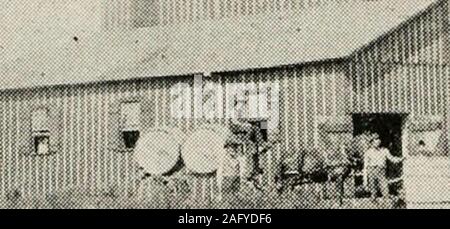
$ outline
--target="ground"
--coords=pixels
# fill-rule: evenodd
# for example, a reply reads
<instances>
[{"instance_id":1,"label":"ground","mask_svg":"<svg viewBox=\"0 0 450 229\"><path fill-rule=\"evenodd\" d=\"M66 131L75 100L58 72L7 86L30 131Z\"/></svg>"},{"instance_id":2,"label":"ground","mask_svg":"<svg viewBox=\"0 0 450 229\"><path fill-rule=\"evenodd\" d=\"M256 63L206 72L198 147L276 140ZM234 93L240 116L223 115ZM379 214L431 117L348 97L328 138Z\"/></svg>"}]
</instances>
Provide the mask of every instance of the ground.
<instances>
[{"instance_id":1,"label":"ground","mask_svg":"<svg viewBox=\"0 0 450 229\"><path fill-rule=\"evenodd\" d=\"M46 209L50 208L63 209L105 208L109 209L140 208L160 209L173 208L177 209L202 208L222 208L227 209L232 208L293 209L380 209L401 208L401 206L395 206L393 201L387 199L376 202L366 199L357 199L352 196L351 179L347 179L345 189L346 195L341 206L334 184L330 182L325 186L311 184L298 187L292 191L287 191L280 194L273 190L269 192L256 192L250 189L243 190L237 195L230 195L221 202L213 201L189 201L189 193L180 194L174 198L173 193L161 187L152 189L156 194L144 200L133 197L125 198L106 193L98 196L89 196L81 189L49 195L43 198L31 198L12 197L8 200L0 200L0 209L9 208ZM419 161L408 161L407 168L414 173L405 173L406 200L407 208L413 208L450 209L450 159L442 157L431 159L416 159Z\"/></svg>"}]
</instances>

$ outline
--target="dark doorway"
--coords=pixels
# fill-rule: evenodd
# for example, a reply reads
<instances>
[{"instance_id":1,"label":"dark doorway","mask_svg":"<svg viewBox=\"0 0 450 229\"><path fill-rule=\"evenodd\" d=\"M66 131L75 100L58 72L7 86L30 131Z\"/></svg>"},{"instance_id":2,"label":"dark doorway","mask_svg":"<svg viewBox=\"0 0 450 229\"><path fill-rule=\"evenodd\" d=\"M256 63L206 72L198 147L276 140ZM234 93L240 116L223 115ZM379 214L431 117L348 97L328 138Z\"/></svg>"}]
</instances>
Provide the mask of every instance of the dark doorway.
<instances>
[{"instance_id":1,"label":"dark doorway","mask_svg":"<svg viewBox=\"0 0 450 229\"><path fill-rule=\"evenodd\" d=\"M403 155L402 148L402 130L407 116L406 114L390 113L366 113L362 114L353 114L353 133L355 137L367 131L373 132L379 134L381 142L381 146L387 148L392 155L399 157ZM402 176L403 170L402 172L403 164L395 164L388 162L387 165L387 178L391 180ZM403 185L401 183L394 183L390 184L390 190L391 194L396 194L398 190Z\"/></svg>"}]
</instances>

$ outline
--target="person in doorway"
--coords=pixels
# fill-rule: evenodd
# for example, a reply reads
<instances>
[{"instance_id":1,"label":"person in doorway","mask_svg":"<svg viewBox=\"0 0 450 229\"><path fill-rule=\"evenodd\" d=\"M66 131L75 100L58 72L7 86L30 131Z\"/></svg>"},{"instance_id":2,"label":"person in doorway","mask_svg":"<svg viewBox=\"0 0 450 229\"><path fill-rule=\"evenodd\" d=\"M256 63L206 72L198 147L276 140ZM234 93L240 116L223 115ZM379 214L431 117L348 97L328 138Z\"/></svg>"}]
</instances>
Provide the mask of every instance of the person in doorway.
<instances>
[{"instance_id":1,"label":"person in doorway","mask_svg":"<svg viewBox=\"0 0 450 229\"><path fill-rule=\"evenodd\" d=\"M377 191L379 190L381 193L383 198L387 197L389 193L388 190L388 183L386 175L386 166L388 160L394 163L398 163L402 162L405 158L396 157L391 154L387 148L381 147L381 142L378 134L372 134L370 142L370 148L366 152L364 156L364 165L366 173L367 184L372 200L377 201Z\"/></svg>"}]
</instances>

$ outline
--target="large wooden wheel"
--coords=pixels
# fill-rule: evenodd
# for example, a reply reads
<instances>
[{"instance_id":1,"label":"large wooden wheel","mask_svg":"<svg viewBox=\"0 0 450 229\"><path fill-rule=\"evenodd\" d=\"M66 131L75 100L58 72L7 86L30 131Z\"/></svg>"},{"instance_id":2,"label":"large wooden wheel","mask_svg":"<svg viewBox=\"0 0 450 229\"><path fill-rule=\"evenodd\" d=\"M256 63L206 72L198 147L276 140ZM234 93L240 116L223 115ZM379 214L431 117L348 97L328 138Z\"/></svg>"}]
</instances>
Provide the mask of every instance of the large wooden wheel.
<instances>
[{"instance_id":1,"label":"large wooden wheel","mask_svg":"<svg viewBox=\"0 0 450 229\"><path fill-rule=\"evenodd\" d=\"M154 129L145 134L138 140L134 156L135 160L144 171L152 175L163 175L171 171L177 164L180 158L180 148L181 144L184 139L182 132L176 129L163 128L161 129Z\"/></svg>"},{"instance_id":2,"label":"large wooden wheel","mask_svg":"<svg viewBox=\"0 0 450 229\"><path fill-rule=\"evenodd\" d=\"M195 131L187 138L182 147L182 157L187 168L192 172L204 174L215 172L219 167L221 158L227 153L225 149L226 142L229 132L227 128L220 126L206 126L199 128Z\"/></svg>"}]
</instances>

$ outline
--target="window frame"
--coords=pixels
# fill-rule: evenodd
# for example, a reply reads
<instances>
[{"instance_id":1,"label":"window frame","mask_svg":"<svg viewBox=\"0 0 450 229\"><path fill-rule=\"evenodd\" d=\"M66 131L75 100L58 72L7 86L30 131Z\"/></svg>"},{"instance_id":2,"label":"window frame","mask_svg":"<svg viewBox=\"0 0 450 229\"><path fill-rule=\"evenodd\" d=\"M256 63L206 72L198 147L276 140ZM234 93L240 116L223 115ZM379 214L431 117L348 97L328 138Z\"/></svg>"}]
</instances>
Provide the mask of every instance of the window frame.
<instances>
[{"instance_id":1,"label":"window frame","mask_svg":"<svg viewBox=\"0 0 450 229\"><path fill-rule=\"evenodd\" d=\"M143 100L145 99L141 96L136 96L138 97L132 97L121 99L119 102L119 127L120 137L120 141L122 141L123 149L120 149L120 151L127 152L133 151L135 149L137 141L138 141L141 136L142 130L142 125L143 125L141 120L142 116ZM137 102L138 106L138 115L137 113L138 127L136 128L129 128L125 127L126 120L124 120L122 109L124 104L132 104ZM137 138L133 148L131 148L127 147L127 145L125 141L125 136L127 133L136 134L137 131Z\"/></svg>"},{"instance_id":2,"label":"window frame","mask_svg":"<svg viewBox=\"0 0 450 229\"><path fill-rule=\"evenodd\" d=\"M50 132L49 122L50 118L50 109L46 106L41 106L37 107L36 106L33 110L32 108L31 117L31 129L32 133L36 133L42 132L40 133L46 132ZM34 116L35 112L38 112L42 110L45 110L46 114L45 119L46 117L45 123L46 121L46 129L41 129L35 130L34 128L35 126L34 119L35 121Z\"/></svg>"},{"instance_id":3,"label":"window frame","mask_svg":"<svg viewBox=\"0 0 450 229\"><path fill-rule=\"evenodd\" d=\"M135 99L133 100L124 100L120 102L120 129L122 132L131 131L140 131L142 128L141 118L142 110L142 104L141 100L137 100ZM137 104L138 106L138 110L137 117L135 117L137 120L137 127L128 127L124 125L128 122L127 121L123 116L124 113L123 112L124 105L128 105L126 104Z\"/></svg>"},{"instance_id":4,"label":"window frame","mask_svg":"<svg viewBox=\"0 0 450 229\"><path fill-rule=\"evenodd\" d=\"M51 147L52 135L49 120L50 122L50 115L51 109L47 106L37 106L32 109L30 116L30 126L31 136L30 142L31 140L32 151L31 155L34 156L41 156L50 155L54 153L51 151ZM34 122L35 120L34 118L35 112L39 112L41 110L45 110L46 114L45 118L46 126L45 124L46 129L34 129L35 125L36 126ZM36 143L37 138L46 138L48 139L47 148L47 152L43 153L39 153L39 149L37 144Z\"/></svg>"}]
</instances>

